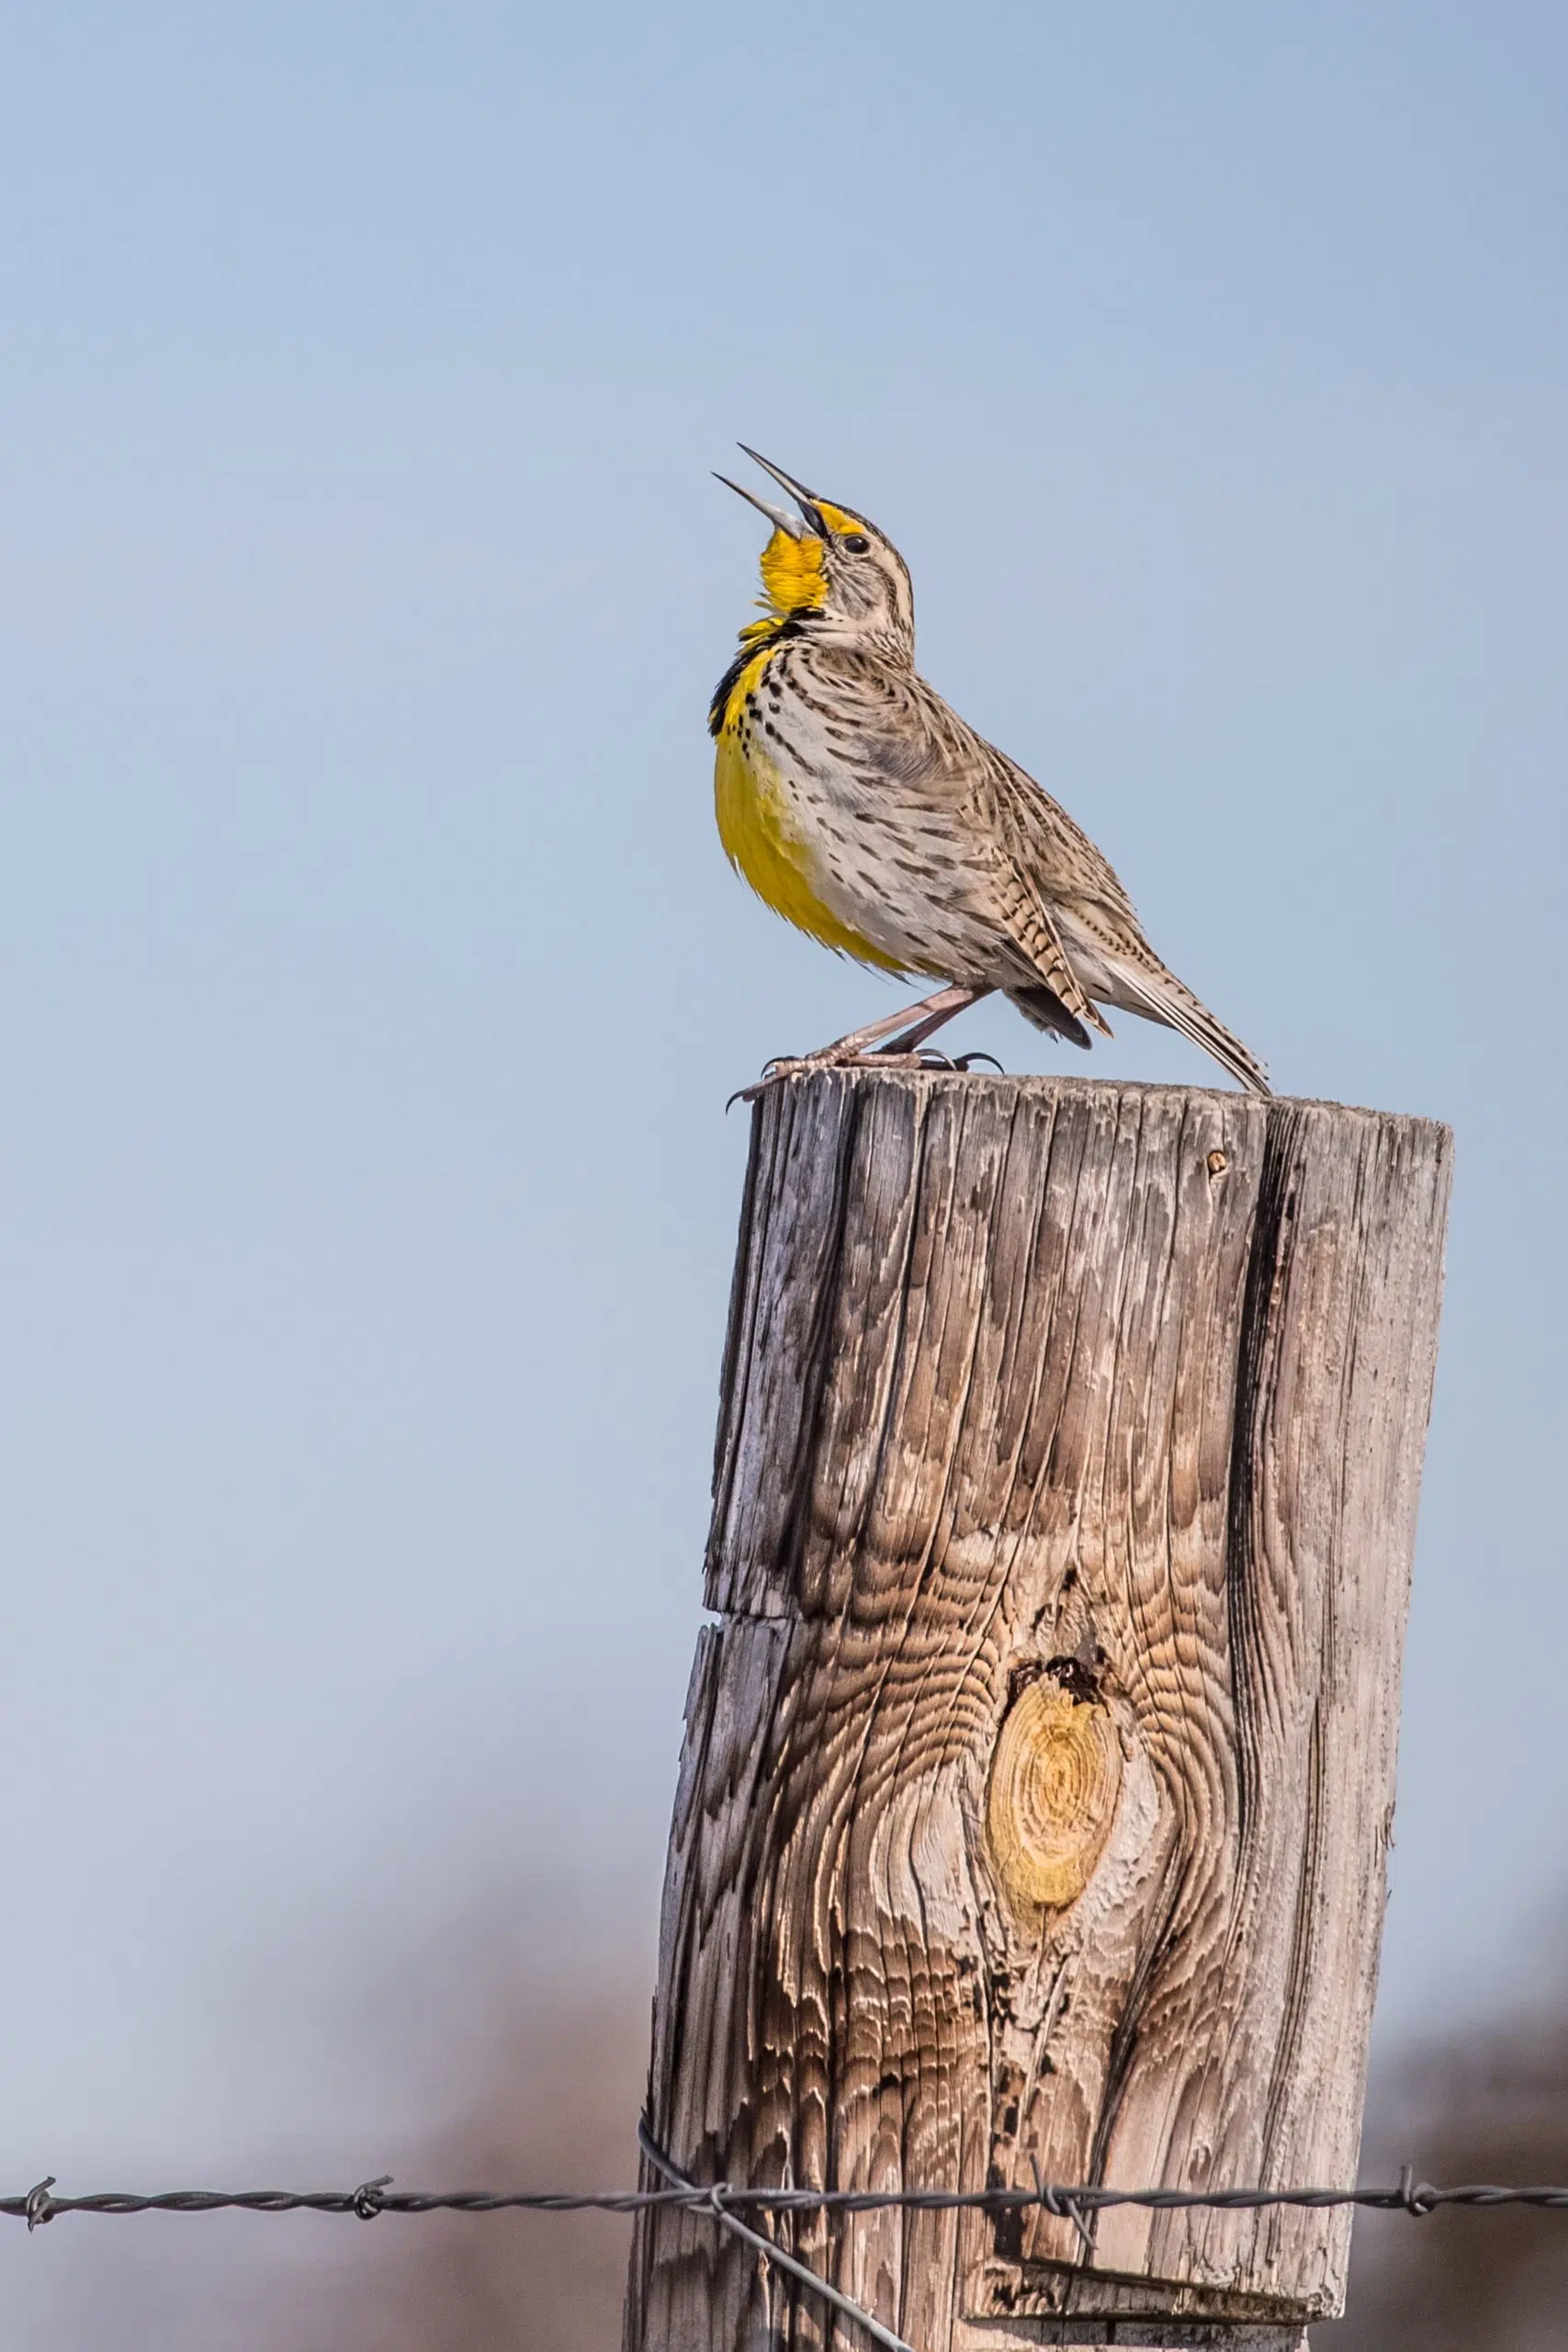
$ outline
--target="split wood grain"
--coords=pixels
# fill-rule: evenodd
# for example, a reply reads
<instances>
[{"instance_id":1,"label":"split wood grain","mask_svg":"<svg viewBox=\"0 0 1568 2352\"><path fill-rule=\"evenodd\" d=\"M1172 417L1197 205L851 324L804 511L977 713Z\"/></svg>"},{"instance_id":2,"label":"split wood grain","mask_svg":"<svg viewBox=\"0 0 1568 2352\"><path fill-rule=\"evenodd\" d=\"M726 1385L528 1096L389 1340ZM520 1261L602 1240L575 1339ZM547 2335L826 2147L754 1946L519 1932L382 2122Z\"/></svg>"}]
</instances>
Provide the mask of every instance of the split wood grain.
<instances>
[{"instance_id":1,"label":"split wood grain","mask_svg":"<svg viewBox=\"0 0 1568 2352\"><path fill-rule=\"evenodd\" d=\"M1317 1103L1069 1080L844 1071L780 1084L757 1102L722 1390L705 1630L694 1671L666 1885L649 2092L654 2136L696 2178L853 2189L1088 2182L1119 2186L1342 2185L1355 2177L1392 1807L1401 1648L1438 1316L1451 1138L1434 1123ZM1069 2222L905 2211L778 2221L780 2241L924 2352L1071 2342L1286 2347L1342 2304L1348 2214L1119 2211L1100 2217L1088 2249ZM627 2352L799 2352L831 2341L823 2308L701 2217L664 2211L639 2217L626 2309Z\"/></svg>"}]
</instances>

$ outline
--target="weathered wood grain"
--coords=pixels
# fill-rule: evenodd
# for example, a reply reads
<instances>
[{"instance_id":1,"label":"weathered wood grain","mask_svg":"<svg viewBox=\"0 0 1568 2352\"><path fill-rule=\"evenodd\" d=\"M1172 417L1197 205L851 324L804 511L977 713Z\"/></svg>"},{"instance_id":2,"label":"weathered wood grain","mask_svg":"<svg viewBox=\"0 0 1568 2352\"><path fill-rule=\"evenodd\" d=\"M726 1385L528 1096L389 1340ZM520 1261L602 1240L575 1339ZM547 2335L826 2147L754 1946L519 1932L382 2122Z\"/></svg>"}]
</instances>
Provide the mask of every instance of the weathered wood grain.
<instances>
[{"instance_id":1,"label":"weathered wood grain","mask_svg":"<svg viewBox=\"0 0 1568 2352\"><path fill-rule=\"evenodd\" d=\"M780 1085L758 1102L723 1385L704 1632L694 1672L664 1906L649 2093L655 2135L696 2177L844 2188L1092 2181L1117 2186L1323 2185L1354 2177L1382 1917L1404 1619L1438 1318L1450 1139L1434 1124L1322 1104L1087 1081L852 1072ZM1100 2217L1089 2252L1069 2222L897 2211L778 2223L784 2243L925 2352L1103 2340L1286 2347L1341 2301L1348 2216L1119 2211ZM629 2352L766 2352L827 2343L823 2311L701 2219L663 2211L639 2222L626 2309Z\"/></svg>"}]
</instances>

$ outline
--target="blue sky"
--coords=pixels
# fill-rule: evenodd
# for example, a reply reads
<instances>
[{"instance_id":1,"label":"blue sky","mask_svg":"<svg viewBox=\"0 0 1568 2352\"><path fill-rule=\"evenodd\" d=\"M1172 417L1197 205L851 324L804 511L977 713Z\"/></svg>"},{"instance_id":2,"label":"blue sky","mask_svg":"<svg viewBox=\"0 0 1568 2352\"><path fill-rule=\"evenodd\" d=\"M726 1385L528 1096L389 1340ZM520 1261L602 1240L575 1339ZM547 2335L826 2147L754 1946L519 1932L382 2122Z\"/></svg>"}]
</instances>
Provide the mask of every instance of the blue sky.
<instances>
[{"instance_id":1,"label":"blue sky","mask_svg":"<svg viewBox=\"0 0 1568 2352\"><path fill-rule=\"evenodd\" d=\"M1413 1621L1382 2032L1493 1997L1528 1969L1568 1874L1561 1693L1568 1644L1556 1457L1563 1420L1562 1072L1568 315L1565 20L1546 6L799 6L784 16L705 7L66 6L0 17L0 689L4 693L0 1518L8 1573L0 1704L7 1805L0 2171L158 2175L268 2147L309 2168L360 2150L377 2125L312 2040L310 2003L536 1870L609 1884L646 1936L697 1611L711 1422L745 1130L722 1104L771 1052L816 1044L895 1000L774 923L728 874L712 831L705 702L754 591L757 521L708 479L741 436L884 523L912 562L927 674L1066 800L1115 859L1164 955L1269 1062L1280 1088L1450 1118L1460 1141L1449 1303ZM1189 1047L1128 1020L1095 1071L1209 1082ZM964 1031L1015 1068L1057 1068L1049 1042L987 1008Z\"/></svg>"}]
</instances>

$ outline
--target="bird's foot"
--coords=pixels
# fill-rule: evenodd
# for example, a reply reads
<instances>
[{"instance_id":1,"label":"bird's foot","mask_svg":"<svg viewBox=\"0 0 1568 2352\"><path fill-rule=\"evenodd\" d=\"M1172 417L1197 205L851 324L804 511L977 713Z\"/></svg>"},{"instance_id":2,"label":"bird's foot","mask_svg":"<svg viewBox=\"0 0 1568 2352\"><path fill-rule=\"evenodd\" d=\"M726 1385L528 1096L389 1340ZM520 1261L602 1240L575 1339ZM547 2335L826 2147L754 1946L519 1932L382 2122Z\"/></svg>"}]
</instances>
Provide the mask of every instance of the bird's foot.
<instances>
[{"instance_id":1,"label":"bird's foot","mask_svg":"<svg viewBox=\"0 0 1568 2352\"><path fill-rule=\"evenodd\" d=\"M890 1054L885 1051L845 1050L830 1046L805 1056L773 1057L767 1062L759 1080L730 1096L727 1109L737 1101L751 1102L773 1087L793 1079L829 1069L863 1069L886 1070L891 1068L911 1069L934 1066L942 1057L915 1054Z\"/></svg>"},{"instance_id":2,"label":"bird's foot","mask_svg":"<svg viewBox=\"0 0 1568 2352\"><path fill-rule=\"evenodd\" d=\"M737 1101L751 1102L781 1082L829 1069L910 1070L966 1073L978 1062L989 1062L999 1070L1001 1066L992 1056L977 1051L953 1058L930 1046L901 1050L901 1040L894 1039L884 1048L866 1050L829 1046L806 1056L775 1057L767 1063L758 1081L730 1096L726 1110Z\"/></svg>"}]
</instances>

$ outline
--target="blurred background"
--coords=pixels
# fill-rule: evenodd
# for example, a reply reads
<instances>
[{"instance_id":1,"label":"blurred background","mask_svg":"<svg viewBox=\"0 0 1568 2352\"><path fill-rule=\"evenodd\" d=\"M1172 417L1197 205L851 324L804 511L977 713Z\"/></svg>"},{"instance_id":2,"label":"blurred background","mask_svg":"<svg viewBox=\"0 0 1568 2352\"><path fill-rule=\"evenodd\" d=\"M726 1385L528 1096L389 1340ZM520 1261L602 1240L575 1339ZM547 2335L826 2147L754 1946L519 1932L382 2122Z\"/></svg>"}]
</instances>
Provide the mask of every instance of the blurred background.
<instances>
[{"instance_id":1,"label":"blurred background","mask_svg":"<svg viewBox=\"0 0 1568 2352\"><path fill-rule=\"evenodd\" d=\"M1555 1452L1564 1415L1562 931L1568 592L1568 18L1549 5L1255 5L681 6L62 1L0 11L0 659L6 751L0 857L0 1507L6 1930L0 1938L0 2174L7 2189L234 2183L625 2182L640 2087L657 1892L698 1598L713 1405L746 1130L723 1102L773 1052L812 1046L897 1001L775 923L727 872L712 830L705 704L754 593L759 520L708 479L739 435L889 528L914 567L926 673L1066 801L1116 861L1159 948L1295 1091L1447 1117L1460 1139L1448 1306L1417 1570L1369 2170L1568 2178L1568 1812L1561 1713L1568 1627ZM7 2346L260 2352L612 2346L624 2238L615 2222L234 2220L0 2226ZM1456 2216L1363 2225L1346 2347L1561 2344L1568 2220ZM1210 1082L1181 1041L1126 1020L1095 1072ZM1059 1067L1050 1042L986 1008L961 1033L1015 1069Z\"/></svg>"}]
</instances>

